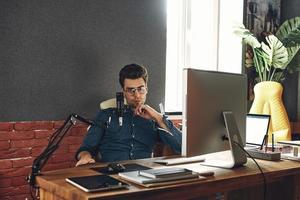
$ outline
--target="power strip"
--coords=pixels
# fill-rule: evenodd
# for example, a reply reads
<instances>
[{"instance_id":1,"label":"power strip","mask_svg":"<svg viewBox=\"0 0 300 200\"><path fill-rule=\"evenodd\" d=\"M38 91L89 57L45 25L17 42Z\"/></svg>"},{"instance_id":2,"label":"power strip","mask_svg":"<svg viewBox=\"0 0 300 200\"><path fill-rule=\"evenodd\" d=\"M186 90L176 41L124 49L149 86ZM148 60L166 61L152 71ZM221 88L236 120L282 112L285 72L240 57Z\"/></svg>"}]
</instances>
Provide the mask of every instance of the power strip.
<instances>
[{"instance_id":1,"label":"power strip","mask_svg":"<svg viewBox=\"0 0 300 200\"><path fill-rule=\"evenodd\" d=\"M247 149L246 151L254 158L259 159L273 161L279 161L281 158L281 153L279 152L265 152L264 150L252 149Z\"/></svg>"}]
</instances>

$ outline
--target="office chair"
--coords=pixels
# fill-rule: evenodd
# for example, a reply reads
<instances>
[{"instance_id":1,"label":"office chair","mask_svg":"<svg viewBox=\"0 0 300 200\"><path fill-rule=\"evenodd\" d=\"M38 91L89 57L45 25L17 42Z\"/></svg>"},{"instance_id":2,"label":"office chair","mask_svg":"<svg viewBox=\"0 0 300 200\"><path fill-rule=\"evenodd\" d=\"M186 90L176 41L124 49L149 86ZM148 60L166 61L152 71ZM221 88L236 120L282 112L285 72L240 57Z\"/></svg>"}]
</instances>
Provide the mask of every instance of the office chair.
<instances>
[{"instance_id":1,"label":"office chair","mask_svg":"<svg viewBox=\"0 0 300 200\"><path fill-rule=\"evenodd\" d=\"M102 110L110 108L116 108L117 104L116 103L116 98L111 98L113 99L109 99L104 101L100 103L100 109ZM124 104L127 105L126 99L124 99Z\"/></svg>"}]
</instances>

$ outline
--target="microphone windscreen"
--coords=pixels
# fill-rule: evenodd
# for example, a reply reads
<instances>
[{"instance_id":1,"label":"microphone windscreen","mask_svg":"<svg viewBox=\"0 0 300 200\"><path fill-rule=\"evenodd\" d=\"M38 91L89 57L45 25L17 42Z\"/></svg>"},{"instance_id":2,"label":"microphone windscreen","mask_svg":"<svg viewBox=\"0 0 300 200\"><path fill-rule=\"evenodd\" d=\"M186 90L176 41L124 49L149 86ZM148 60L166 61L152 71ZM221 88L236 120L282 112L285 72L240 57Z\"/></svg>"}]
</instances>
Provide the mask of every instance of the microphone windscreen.
<instances>
[{"instance_id":1,"label":"microphone windscreen","mask_svg":"<svg viewBox=\"0 0 300 200\"><path fill-rule=\"evenodd\" d=\"M124 107L124 97L123 92L117 92L116 95L117 112L118 117L123 117Z\"/></svg>"}]
</instances>

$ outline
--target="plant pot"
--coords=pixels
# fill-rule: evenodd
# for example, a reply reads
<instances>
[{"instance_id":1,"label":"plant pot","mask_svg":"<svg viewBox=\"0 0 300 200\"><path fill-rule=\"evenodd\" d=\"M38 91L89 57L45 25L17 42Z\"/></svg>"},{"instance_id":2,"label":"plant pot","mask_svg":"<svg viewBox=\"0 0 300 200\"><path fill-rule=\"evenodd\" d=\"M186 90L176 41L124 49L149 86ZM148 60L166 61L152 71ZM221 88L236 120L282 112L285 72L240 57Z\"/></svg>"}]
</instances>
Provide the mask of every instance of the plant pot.
<instances>
[{"instance_id":1,"label":"plant pot","mask_svg":"<svg viewBox=\"0 0 300 200\"><path fill-rule=\"evenodd\" d=\"M271 119L269 129L269 142L271 142L271 134L274 133L274 141L291 140L291 131L288 116L282 101L282 96L283 88L281 84L277 82L269 81L265 81L259 83L254 86L254 101L250 109L250 113L255 114L262 114L271 115Z\"/></svg>"}]
</instances>

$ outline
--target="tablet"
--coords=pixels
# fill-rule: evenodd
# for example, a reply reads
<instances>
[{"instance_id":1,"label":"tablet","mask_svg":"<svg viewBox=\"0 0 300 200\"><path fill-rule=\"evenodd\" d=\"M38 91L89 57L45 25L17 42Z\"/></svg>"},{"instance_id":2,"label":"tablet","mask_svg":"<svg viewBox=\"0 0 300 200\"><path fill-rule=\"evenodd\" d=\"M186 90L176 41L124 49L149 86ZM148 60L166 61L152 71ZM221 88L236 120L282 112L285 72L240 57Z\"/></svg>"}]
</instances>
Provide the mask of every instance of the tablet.
<instances>
[{"instance_id":1,"label":"tablet","mask_svg":"<svg viewBox=\"0 0 300 200\"><path fill-rule=\"evenodd\" d=\"M126 183L107 175L93 175L93 176L73 177L66 178L66 182L67 182L71 184L86 192L92 192L103 191L128 188L129 185Z\"/></svg>"}]
</instances>

